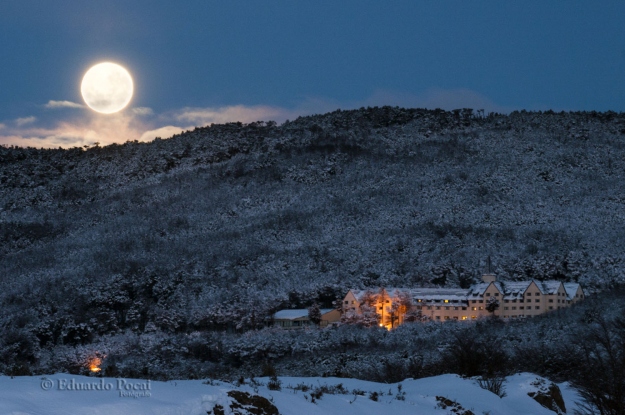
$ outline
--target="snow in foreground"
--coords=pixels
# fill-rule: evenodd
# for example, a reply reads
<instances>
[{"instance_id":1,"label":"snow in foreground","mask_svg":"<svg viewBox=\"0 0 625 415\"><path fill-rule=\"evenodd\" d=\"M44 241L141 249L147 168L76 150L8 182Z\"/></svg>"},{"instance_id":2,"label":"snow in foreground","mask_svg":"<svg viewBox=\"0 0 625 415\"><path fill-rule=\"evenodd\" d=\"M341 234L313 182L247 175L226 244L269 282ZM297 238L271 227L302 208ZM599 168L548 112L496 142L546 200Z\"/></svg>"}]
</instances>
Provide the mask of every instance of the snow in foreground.
<instances>
[{"instance_id":1,"label":"snow in foreground","mask_svg":"<svg viewBox=\"0 0 625 415\"><path fill-rule=\"evenodd\" d=\"M267 389L268 378L257 378L260 385L247 383L238 387L232 384L215 381L210 382L195 380L162 382L139 380L89 377L60 374L42 377L0 377L0 414L18 415L97 414L116 415L167 414L204 415L213 412L216 405L224 406L225 414L232 413L229 405L233 402L228 392L236 390L267 398L283 415L334 414L348 415L385 414L449 414L453 407L443 408L439 401L444 397L476 415L485 413L513 415L518 414L553 415L554 412L544 407L528 396L528 392L536 391L536 375L524 373L507 377L505 384L506 397L502 398L479 387L475 380L463 379L455 375L445 375L415 380L409 379L400 383L405 394L404 400L398 400L398 384L385 384L345 378L311 378L281 377L282 389L278 391ZM571 413L579 396L565 383L558 385L563 395L567 413ZM325 394L316 400L311 396L311 392L323 385L331 386L341 384L346 394ZM369 398L376 391L379 399L375 402ZM313 388L304 392L303 384ZM90 386L94 390L76 390ZM298 385L298 390L292 389Z\"/></svg>"}]
</instances>

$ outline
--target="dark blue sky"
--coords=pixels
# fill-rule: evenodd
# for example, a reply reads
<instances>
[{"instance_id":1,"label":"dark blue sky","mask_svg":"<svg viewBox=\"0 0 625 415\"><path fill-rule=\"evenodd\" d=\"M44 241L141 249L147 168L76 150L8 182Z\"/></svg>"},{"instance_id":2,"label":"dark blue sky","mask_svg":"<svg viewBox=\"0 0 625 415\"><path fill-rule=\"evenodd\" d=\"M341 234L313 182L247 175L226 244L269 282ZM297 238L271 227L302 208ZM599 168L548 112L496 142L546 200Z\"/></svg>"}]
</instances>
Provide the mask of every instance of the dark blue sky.
<instances>
[{"instance_id":1,"label":"dark blue sky","mask_svg":"<svg viewBox=\"0 0 625 415\"><path fill-rule=\"evenodd\" d=\"M260 1L108 1L104 2L4 0L0 6L0 143L40 146L66 146L164 136L182 128L222 121L293 118L298 115L366 105L394 105L451 108L470 107L503 112L519 109L592 110L625 110L625 1L510 2L423 1ZM104 116L70 103L81 104L80 79L91 64L110 60L126 66L136 82L132 105L120 114Z\"/></svg>"}]
</instances>

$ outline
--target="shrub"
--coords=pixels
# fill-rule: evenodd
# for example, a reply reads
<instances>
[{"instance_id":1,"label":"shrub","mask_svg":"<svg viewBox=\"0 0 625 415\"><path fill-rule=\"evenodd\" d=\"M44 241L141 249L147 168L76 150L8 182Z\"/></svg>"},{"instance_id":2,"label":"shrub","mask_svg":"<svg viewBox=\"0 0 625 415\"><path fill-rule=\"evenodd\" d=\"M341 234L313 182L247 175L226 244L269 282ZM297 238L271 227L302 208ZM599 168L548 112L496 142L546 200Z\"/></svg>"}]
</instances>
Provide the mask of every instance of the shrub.
<instances>
[{"instance_id":1,"label":"shrub","mask_svg":"<svg viewBox=\"0 0 625 415\"><path fill-rule=\"evenodd\" d=\"M276 391L280 391L281 389L281 384L282 382L278 379L277 375L274 374L270 379L268 383L267 384L268 389Z\"/></svg>"}]
</instances>

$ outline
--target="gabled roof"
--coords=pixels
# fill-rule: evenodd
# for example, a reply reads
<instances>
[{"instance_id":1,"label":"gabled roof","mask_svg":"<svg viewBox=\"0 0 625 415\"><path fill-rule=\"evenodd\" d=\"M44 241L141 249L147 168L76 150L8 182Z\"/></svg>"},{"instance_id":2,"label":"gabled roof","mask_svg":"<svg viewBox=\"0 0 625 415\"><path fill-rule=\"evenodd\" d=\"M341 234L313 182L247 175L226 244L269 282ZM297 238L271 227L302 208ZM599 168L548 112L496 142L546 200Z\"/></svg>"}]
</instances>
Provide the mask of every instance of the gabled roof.
<instances>
[{"instance_id":1,"label":"gabled roof","mask_svg":"<svg viewBox=\"0 0 625 415\"><path fill-rule=\"evenodd\" d=\"M308 318L308 309L287 309L285 310L281 310L275 313L273 317L274 319L289 320L293 320L301 318ZM322 316L327 313L333 311L333 309L320 309L321 314Z\"/></svg>"},{"instance_id":2,"label":"gabled roof","mask_svg":"<svg viewBox=\"0 0 625 415\"><path fill-rule=\"evenodd\" d=\"M496 287L500 291L498 292L504 293L504 288L501 282L498 281L494 282L482 282L474 285L470 287L467 293L467 296L471 296L484 295L487 289L492 285Z\"/></svg>"},{"instance_id":3,"label":"gabled roof","mask_svg":"<svg viewBox=\"0 0 625 415\"><path fill-rule=\"evenodd\" d=\"M370 293L375 295L380 293L380 288L372 288L374 289L359 290L355 289L351 289L350 291L358 301L362 301L363 298L366 293Z\"/></svg>"},{"instance_id":4,"label":"gabled roof","mask_svg":"<svg viewBox=\"0 0 625 415\"><path fill-rule=\"evenodd\" d=\"M569 299L573 299L580 288L580 284L576 283L564 283L564 288L566 292L568 300Z\"/></svg>"},{"instance_id":5,"label":"gabled roof","mask_svg":"<svg viewBox=\"0 0 625 415\"><path fill-rule=\"evenodd\" d=\"M525 293L532 282L533 281L516 281L514 282L506 282L502 283L504 291L504 299L515 299L522 298Z\"/></svg>"},{"instance_id":6,"label":"gabled roof","mask_svg":"<svg viewBox=\"0 0 625 415\"><path fill-rule=\"evenodd\" d=\"M540 290L542 294L548 295L551 294L557 294L558 291L562 284L560 281L534 281Z\"/></svg>"}]
</instances>

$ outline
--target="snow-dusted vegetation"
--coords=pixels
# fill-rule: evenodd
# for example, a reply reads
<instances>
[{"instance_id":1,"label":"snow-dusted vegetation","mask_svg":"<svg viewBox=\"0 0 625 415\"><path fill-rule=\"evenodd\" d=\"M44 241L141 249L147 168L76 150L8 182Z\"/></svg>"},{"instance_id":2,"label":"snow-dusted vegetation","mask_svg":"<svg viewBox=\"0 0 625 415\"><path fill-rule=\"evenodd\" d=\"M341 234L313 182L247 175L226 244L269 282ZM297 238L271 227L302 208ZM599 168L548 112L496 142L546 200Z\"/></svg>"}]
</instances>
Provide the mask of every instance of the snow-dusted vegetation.
<instances>
[{"instance_id":1,"label":"snow-dusted vegetation","mask_svg":"<svg viewBox=\"0 0 625 415\"><path fill-rule=\"evenodd\" d=\"M622 301L609 292L625 280L624 231L625 115L614 113L518 113L483 116L468 110L450 112L383 107L305 117L280 125L265 123L213 125L154 142L65 150L0 147L0 372L9 374L61 372L84 373L88 359L101 354L107 374L155 378L258 375L276 369L280 375L350 376L387 382L438 374L493 375L524 370L583 383L581 362L603 354L575 344L574 339L596 339L602 325L617 325ZM526 323L408 324L392 332L353 326L293 333L265 327L269 315L282 308L330 307L350 289L383 286L466 287L478 279L490 254L496 275L505 280L548 279L580 282L588 291L609 290L586 304ZM486 355L475 368L465 356Z\"/></svg>"}]
</instances>

